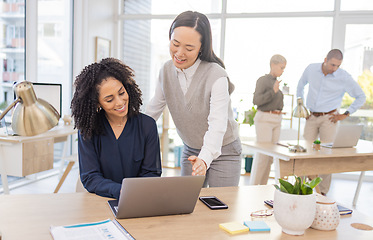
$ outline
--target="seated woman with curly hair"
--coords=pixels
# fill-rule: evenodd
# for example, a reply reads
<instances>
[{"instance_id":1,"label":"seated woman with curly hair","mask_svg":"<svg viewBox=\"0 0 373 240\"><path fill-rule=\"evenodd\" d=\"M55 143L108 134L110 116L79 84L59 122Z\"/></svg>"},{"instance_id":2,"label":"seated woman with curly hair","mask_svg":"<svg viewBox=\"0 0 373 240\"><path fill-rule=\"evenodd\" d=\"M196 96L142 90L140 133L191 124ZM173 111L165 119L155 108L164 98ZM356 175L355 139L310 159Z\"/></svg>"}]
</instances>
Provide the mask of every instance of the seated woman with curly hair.
<instances>
[{"instance_id":1,"label":"seated woman with curly hair","mask_svg":"<svg viewBox=\"0 0 373 240\"><path fill-rule=\"evenodd\" d=\"M76 78L74 85L75 91L71 104L72 113L78 133L78 151L81 182L89 192L106 197L119 198L123 178L142 177L159 177L161 173L160 146L156 124L153 118L138 112L142 104L141 91L133 79L134 75L132 69L116 59L106 58L97 63L87 65Z\"/></svg>"}]
</instances>

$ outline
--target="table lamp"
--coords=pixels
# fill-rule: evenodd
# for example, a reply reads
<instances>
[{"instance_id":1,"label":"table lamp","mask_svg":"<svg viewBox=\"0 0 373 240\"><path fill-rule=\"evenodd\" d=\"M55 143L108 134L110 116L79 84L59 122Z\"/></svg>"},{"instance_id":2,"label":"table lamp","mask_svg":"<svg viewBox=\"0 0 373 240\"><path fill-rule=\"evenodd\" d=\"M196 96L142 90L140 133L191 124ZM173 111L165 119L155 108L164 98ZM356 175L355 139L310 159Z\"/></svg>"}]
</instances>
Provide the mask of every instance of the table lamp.
<instances>
[{"instance_id":1,"label":"table lamp","mask_svg":"<svg viewBox=\"0 0 373 240\"><path fill-rule=\"evenodd\" d=\"M306 148L303 147L299 145L300 131L300 119L302 118L306 118L310 115L308 111L304 105L303 104L303 100L302 98L298 98L297 101L297 105L292 114L293 114L293 117L295 117L299 118L298 127L298 132L297 145L291 146L289 148L290 151L295 152L306 152Z\"/></svg>"},{"instance_id":2,"label":"table lamp","mask_svg":"<svg viewBox=\"0 0 373 240\"><path fill-rule=\"evenodd\" d=\"M36 97L33 87L32 83L27 81L23 81L18 83L14 86L14 90L17 98L13 103L8 106L0 116L0 121L15 105L15 108L12 114L12 128L15 133L22 136L32 136L40 134L47 131L57 125L59 120L60 115L54 107L44 100Z\"/></svg>"}]
</instances>

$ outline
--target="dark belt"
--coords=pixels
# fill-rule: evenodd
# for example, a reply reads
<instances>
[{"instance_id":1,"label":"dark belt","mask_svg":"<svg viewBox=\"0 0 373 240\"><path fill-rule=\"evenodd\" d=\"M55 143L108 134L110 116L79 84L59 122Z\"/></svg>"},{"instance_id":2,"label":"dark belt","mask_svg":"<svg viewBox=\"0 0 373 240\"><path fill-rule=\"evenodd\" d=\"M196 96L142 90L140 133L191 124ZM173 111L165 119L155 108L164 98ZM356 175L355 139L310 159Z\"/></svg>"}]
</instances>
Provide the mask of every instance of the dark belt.
<instances>
[{"instance_id":1,"label":"dark belt","mask_svg":"<svg viewBox=\"0 0 373 240\"><path fill-rule=\"evenodd\" d=\"M316 117L323 116L329 114L330 114L336 111L336 109L332 110L328 112L312 112L310 113Z\"/></svg>"}]
</instances>

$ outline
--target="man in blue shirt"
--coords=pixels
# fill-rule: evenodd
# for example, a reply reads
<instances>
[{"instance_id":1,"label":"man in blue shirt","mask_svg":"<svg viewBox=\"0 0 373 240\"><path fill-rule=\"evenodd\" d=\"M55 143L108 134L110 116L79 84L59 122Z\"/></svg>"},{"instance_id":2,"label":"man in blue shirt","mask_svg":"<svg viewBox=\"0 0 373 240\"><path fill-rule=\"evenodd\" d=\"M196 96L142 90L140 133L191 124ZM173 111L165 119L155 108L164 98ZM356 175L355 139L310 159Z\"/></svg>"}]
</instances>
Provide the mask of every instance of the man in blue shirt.
<instances>
[{"instance_id":1,"label":"man in blue shirt","mask_svg":"<svg viewBox=\"0 0 373 240\"><path fill-rule=\"evenodd\" d=\"M318 63L310 64L305 70L298 83L297 90L297 97L304 98L304 86L309 85L306 104L311 113L310 117L306 121L304 132L304 137L306 140L313 141L319 138L321 142L332 142L334 138L338 121L343 120L353 113L365 103L366 97L363 91L356 81L344 70L339 68L343 60L343 53L338 49L332 49L327 55L323 63ZM346 92L355 99L354 101L343 114L339 114L338 110L341 104L343 96ZM327 175L320 175L323 179L319 186L322 193L325 194L329 191L331 180L331 174Z\"/></svg>"}]
</instances>

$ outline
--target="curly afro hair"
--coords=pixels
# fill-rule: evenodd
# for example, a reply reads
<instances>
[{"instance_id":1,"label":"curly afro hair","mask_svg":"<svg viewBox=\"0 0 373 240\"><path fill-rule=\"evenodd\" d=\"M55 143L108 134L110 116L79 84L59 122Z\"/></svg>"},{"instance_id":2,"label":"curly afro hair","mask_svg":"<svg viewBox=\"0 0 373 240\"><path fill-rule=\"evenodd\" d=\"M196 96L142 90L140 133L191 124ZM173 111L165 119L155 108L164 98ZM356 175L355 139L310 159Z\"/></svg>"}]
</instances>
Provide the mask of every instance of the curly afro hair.
<instances>
[{"instance_id":1,"label":"curly afro hair","mask_svg":"<svg viewBox=\"0 0 373 240\"><path fill-rule=\"evenodd\" d=\"M90 139L94 133L95 134L99 135L104 133L103 128L104 130L103 122L104 110L98 109L98 95L99 97L98 86L106 79L112 77L120 81L125 88L129 96L128 118L139 114L140 108L142 104L142 93L133 78L134 77L133 70L118 59L110 58L106 58L97 63L93 63L85 67L77 77L74 83L75 88L75 92L71 102L72 115L75 123L75 128L77 128L85 139Z\"/></svg>"}]
</instances>

